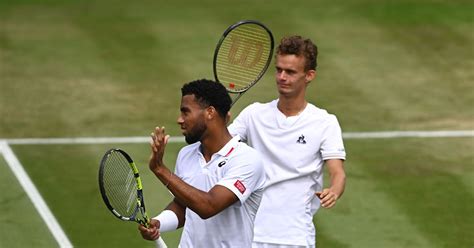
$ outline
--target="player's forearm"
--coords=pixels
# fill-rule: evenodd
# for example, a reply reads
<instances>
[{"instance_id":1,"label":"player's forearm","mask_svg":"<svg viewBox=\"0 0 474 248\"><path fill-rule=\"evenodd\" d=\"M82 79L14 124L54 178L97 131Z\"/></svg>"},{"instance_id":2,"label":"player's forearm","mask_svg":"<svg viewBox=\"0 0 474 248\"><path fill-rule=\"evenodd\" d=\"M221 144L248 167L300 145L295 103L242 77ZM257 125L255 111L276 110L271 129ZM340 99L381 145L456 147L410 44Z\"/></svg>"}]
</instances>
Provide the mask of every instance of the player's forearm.
<instances>
[{"instance_id":1,"label":"player's forearm","mask_svg":"<svg viewBox=\"0 0 474 248\"><path fill-rule=\"evenodd\" d=\"M329 186L330 191L337 195L337 198L340 198L344 192L345 186L346 177L344 167L344 161L340 159L331 159L325 161L327 167L330 175L330 188Z\"/></svg>"},{"instance_id":2,"label":"player's forearm","mask_svg":"<svg viewBox=\"0 0 474 248\"><path fill-rule=\"evenodd\" d=\"M337 196L338 200L341 197L344 192L345 188L346 176L344 171L342 170L335 173L331 174L331 181L330 190L334 192Z\"/></svg>"},{"instance_id":3,"label":"player's forearm","mask_svg":"<svg viewBox=\"0 0 474 248\"><path fill-rule=\"evenodd\" d=\"M174 195L176 200L185 207L189 208L192 210L202 218L206 219L213 216L222 210L215 206L214 202L208 192L202 191L188 184L172 173L167 167L162 167L158 169L153 171L158 178Z\"/></svg>"}]
</instances>

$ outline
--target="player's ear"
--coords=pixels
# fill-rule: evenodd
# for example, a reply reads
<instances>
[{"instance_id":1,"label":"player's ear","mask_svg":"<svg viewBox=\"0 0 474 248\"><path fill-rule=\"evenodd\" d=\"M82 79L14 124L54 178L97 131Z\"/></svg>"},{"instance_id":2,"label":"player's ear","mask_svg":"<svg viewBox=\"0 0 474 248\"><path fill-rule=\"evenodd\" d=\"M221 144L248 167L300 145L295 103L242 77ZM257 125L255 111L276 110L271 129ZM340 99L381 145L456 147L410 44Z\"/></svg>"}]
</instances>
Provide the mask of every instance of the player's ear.
<instances>
[{"instance_id":1,"label":"player's ear","mask_svg":"<svg viewBox=\"0 0 474 248\"><path fill-rule=\"evenodd\" d=\"M226 116L226 119L225 120L227 125L228 125L231 119L231 112L229 111Z\"/></svg>"},{"instance_id":2,"label":"player's ear","mask_svg":"<svg viewBox=\"0 0 474 248\"><path fill-rule=\"evenodd\" d=\"M216 110L213 106L210 106L206 108L206 114L205 112L206 116L205 115L206 119L210 120L213 119L216 114L218 114Z\"/></svg>"},{"instance_id":3,"label":"player's ear","mask_svg":"<svg viewBox=\"0 0 474 248\"><path fill-rule=\"evenodd\" d=\"M307 83L311 82L316 76L316 70L308 70L306 73L305 78Z\"/></svg>"}]
</instances>

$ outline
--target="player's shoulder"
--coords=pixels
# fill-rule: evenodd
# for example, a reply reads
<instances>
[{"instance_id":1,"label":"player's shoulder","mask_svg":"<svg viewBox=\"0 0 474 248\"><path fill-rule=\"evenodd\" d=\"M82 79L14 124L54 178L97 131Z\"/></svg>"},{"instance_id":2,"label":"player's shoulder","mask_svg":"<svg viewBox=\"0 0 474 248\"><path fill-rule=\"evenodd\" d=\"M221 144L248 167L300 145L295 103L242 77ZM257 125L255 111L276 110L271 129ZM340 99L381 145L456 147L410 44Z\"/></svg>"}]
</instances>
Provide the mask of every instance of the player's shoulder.
<instances>
[{"instance_id":1,"label":"player's shoulder","mask_svg":"<svg viewBox=\"0 0 474 248\"><path fill-rule=\"evenodd\" d=\"M244 154L259 154L259 152L254 148L248 145L247 143L239 141L238 146L238 150L239 150Z\"/></svg>"},{"instance_id":2,"label":"player's shoulder","mask_svg":"<svg viewBox=\"0 0 474 248\"><path fill-rule=\"evenodd\" d=\"M261 111L265 111L265 110L273 108L276 106L277 100L273 100L273 101L263 103L261 102L255 102L249 105L242 110L251 113L257 113Z\"/></svg>"},{"instance_id":3,"label":"player's shoulder","mask_svg":"<svg viewBox=\"0 0 474 248\"><path fill-rule=\"evenodd\" d=\"M234 155L240 159L248 161L249 160L253 160L258 163L261 163L262 159L262 156L260 152L254 148L250 146L244 142L239 142L237 148L237 153Z\"/></svg>"},{"instance_id":4,"label":"player's shoulder","mask_svg":"<svg viewBox=\"0 0 474 248\"><path fill-rule=\"evenodd\" d=\"M315 105L311 103L308 103L307 109L308 115L316 119L328 121L330 122L337 121L337 119L336 115L329 112L326 109L320 108Z\"/></svg>"},{"instance_id":5,"label":"player's shoulder","mask_svg":"<svg viewBox=\"0 0 474 248\"><path fill-rule=\"evenodd\" d=\"M238 165L238 167L245 168L247 168L244 170L248 170L253 171L254 174L259 175L263 178L265 174L263 158L262 154L257 150L251 147L245 143L243 142L239 142L238 148L239 152L234 155L233 159Z\"/></svg>"}]
</instances>

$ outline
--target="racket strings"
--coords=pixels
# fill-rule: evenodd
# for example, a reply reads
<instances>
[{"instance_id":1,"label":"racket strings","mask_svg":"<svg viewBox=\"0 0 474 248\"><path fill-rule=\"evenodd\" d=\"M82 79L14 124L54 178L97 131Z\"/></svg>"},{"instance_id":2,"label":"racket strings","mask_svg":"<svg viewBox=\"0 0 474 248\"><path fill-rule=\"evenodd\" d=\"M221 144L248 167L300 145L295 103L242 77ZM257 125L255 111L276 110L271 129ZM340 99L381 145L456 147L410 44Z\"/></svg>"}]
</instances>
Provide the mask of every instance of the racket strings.
<instances>
[{"instance_id":1,"label":"racket strings","mask_svg":"<svg viewBox=\"0 0 474 248\"><path fill-rule=\"evenodd\" d=\"M260 50L254 49L245 45L240 45L240 44L234 45L230 44L228 45L224 43L222 49L222 54L219 53L218 60L221 60L218 69L221 73L220 75L228 77L235 77L237 81L246 80L248 83L248 80L253 81L261 72L265 68L268 56L270 52L270 48L268 47L261 46ZM236 46L239 45L236 49L231 46ZM237 56L238 60L236 58Z\"/></svg>"},{"instance_id":2,"label":"racket strings","mask_svg":"<svg viewBox=\"0 0 474 248\"><path fill-rule=\"evenodd\" d=\"M244 49L240 51L242 55L241 57L245 58L248 56L255 60L254 62L262 61L261 56L263 53L263 49L267 47L267 53L269 49L269 46L265 47L264 44L268 44L270 42L270 38L268 34L263 28L260 28L258 33L252 32L248 29L245 29L243 25L241 29L236 29L230 32L230 36L223 45L223 48L227 48L231 52L236 52L236 50L233 50L233 45L238 46ZM232 53L227 55L233 55Z\"/></svg>"},{"instance_id":3,"label":"racket strings","mask_svg":"<svg viewBox=\"0 0 474 248\"><path fill-rule=\"evenodd\" d=\"M111 152L105 163L103 176L104 184L104 190L111 205L120 215L129 217L134 215L136 211L137 191L137 185L134 174L127 159L119 152Z\"/></svg>"},{"instance_id":4,"label":"racket strings","mask_svg":"<svg viewBox=\"0 0 474 248\"><path fill-rule=\"evenodd\" d=\"M221 45L217 55L216 70L219 81L225 85L231 91L242 91L249 87L261 77L271 59L272 47L271 37L267 30L260 26L255 24L242 25L234 29L226 36Z\"/></svg>"},{"instance_id":5,"label":"racket strings","mask_svg":"<svg viewBox=\"0 0 474 248\"><path fill-rule=\"evenodd\" d=\"M125 189L121 189L121 187L117 187L119 193L123 193L123 197L116 198L125 204L121 204L121 206L125 206L125 213L133 213L135 209L135 200L137 199L136 188L136 183L134 179L135 177L133 172L130 167L128 160L124 159L120 154L114 158L118 159L117 160L116 164L120 164L122 173L123 172L122 176L126 176L126 179L120 179L125 181L125 184L121 185ZM128 199L125 197L128 196ZM121 201L126 200L125 202Z\"/></svg>"}]
</instances>

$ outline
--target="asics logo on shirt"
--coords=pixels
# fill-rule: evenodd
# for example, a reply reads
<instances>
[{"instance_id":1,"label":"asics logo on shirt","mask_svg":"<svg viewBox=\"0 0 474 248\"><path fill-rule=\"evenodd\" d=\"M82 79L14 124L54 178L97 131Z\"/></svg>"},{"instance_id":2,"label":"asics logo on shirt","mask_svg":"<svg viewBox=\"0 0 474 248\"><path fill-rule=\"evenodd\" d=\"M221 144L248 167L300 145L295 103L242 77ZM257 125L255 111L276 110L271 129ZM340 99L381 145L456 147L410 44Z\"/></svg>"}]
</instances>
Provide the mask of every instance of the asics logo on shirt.
<instances>
[{"instance_id":1,"label":"asics logo on shirt","mask_svg":"<svg viewBox=\"0 0 474 248\"><path fill-rule=\"evenodd\" d=\"M226 164L226 160L224 160L218 163L218 167L221 167L225 165Z\"/></svg>"},{"instance_id":2,"label":"asics logo on shirt","mask_svg":"<svg viewBox=\"0 0 474 248\"><path fill-rule=\"evenodd\" d=\"M301 135L296 142L300 144L306 144L305 137L304 135Z\"/></svg>"}]
</instances>

